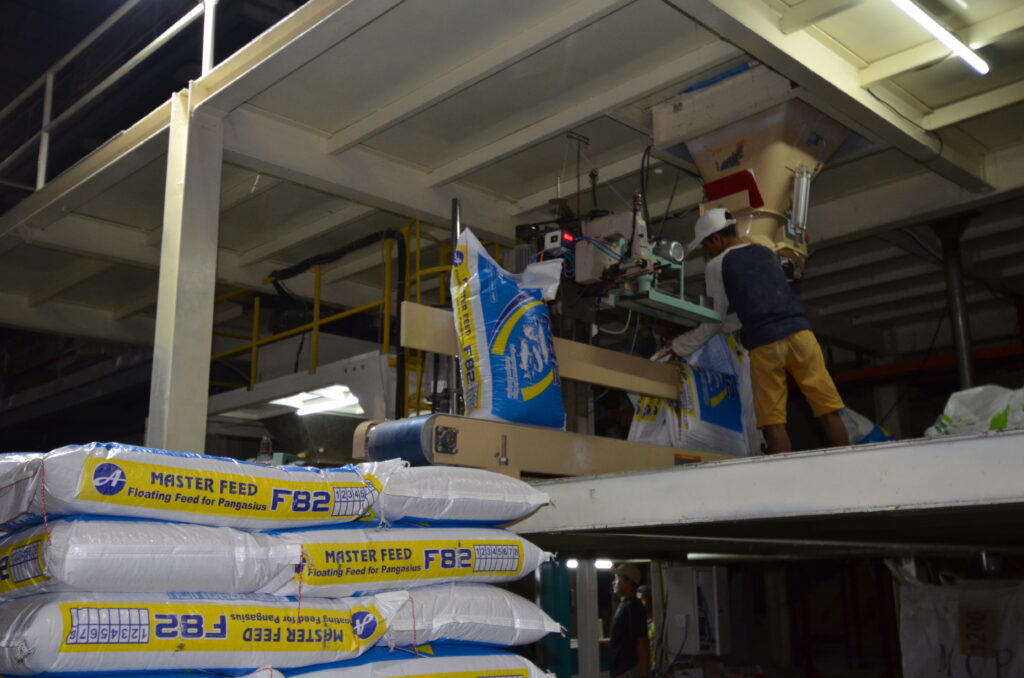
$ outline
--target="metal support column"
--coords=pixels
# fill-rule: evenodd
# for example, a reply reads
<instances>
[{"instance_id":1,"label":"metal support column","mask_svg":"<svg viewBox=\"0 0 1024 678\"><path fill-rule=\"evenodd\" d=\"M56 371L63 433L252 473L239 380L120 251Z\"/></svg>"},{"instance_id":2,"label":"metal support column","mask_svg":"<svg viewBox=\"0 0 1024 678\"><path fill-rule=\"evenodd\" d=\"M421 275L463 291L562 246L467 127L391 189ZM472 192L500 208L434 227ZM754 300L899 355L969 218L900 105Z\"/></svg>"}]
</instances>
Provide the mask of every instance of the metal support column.
<instances>
[{"instance_id":1,"label":"metal support column","mask_svg":"<svg viewBox=\"0 0 1024 678\"><path fill-rule=\"evenodd\" d=\"M601 634L598 603L597 578L596 561L580 559L576 571L577 615L578 659L577 676L584 677L598 676L600 672L600 664L599 643Z\"/></svg>"},{"instance_id":2,"label":"metal support column","mask_svg":"<svg viewBox=\"0 0 1024 678\"><path fill-rule=\"evenodd\" d=\"M461 390L458 356L449 357L449 414L459 414L459 394ZM459 198L452 198L451 238L452 263L454 275L454 257L457 250L458 240L462 232L461 215L461 204Z\"/></svg>"},{"instance_id":3,"label":"metal support column","mask_svg":"<svg viewBox=\"0 0 1024 678\"><path fill-rule=\"evenodd\" d=\"M975 383L969 315L964 288L964 279L960 245L960 237L966 225L966 220L962 219L957 223L935 225L934 230L941 239L949 316L959 379L961 389L971 388Z\"/></svg>"},{"instance_id":4,"label":"metal support column","mask_svg":"<svg viewBox=\"0 0 1024 678\"><path fill-rule=\"evenodd\" d=\"M192 452L205 452L210 360L217 261L223 132L223 119L191 108L187 90L172 95L159 283L149 416L145 444L160 448Z\"/></svg>"}]
</instances>

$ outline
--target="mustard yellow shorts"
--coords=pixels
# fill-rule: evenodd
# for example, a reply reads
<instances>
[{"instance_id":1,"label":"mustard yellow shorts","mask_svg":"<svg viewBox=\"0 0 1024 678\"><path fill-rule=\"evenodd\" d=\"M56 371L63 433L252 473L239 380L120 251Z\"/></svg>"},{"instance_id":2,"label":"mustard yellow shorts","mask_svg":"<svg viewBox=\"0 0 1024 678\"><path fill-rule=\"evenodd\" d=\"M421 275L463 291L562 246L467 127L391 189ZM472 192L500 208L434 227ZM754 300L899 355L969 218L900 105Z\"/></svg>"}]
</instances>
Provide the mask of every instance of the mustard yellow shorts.
<instances>
[{"instance_id":1,"label":"mustard yellow shorts","mask_svg":"<svg viewBox=\"0 0 1024 678\"><path fill-rule=\"evenodd\" d=\"M802 330L776 342L755 348L750 352L752 387L757 423L758 427L787 423L786 408L788 396L787 373L791 374L808 401L815 416L821 416L841 409L844 404L825 365L821 349L813 333L808 330Z\"/></svg>"}]
</instances>

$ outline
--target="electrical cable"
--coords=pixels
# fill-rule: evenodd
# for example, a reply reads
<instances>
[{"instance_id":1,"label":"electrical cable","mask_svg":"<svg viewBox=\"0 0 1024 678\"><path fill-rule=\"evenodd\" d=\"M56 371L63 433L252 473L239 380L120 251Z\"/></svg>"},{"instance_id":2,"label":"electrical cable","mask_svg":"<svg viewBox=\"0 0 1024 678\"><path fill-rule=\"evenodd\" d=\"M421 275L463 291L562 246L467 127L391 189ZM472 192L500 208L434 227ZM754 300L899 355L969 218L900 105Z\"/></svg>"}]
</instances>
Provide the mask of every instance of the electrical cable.
<instances>
[{"instance_id":1,"label":"electrical cable","mask_svg":"<svg viewBox=\"0 0 1024 678\"><path fill-rule=\"evenodd\" d=\"M600 332L611 335L621 335L628 331L632 321L633 312L630 308L624 326L618 330L609 330L598 325L597 328Z\"/></svg>"},{"instance_id":2,"label":"electrical cable","mask_svg":"<svg viewBox=\"0 0 1024 678\"><path fill-rule=\"evenodd\" d=\"M279 295L293 303L305 306L305 302L293 296L283 285L283 281L301 274L316 266L332 263L355 251L386 239L394 239L397 244L397 283L395 287L397 296L400 302L405 289L407 249L406 239L401 231L393 229L384 229L327 252L310 257L290 266L272 271L265 281L273 284ZM400 416L405 412L406 388L395 388L395 408L396 416ZM399 345L396 348L396 373L400 375L404 374L405 362L405 349ZM397 313L393 329L396 336L401 336L401 313Z\"/></svg>"},{"instance_id":3,"label":"electrical cable","mask_svg":"<svg viewBox=\"0 0 1024 678\"><path fill-rule=\"evenodd\" d=\"M678 185L681 174L681 170L676 167L676 171L674 180L664 215L659 225L659 229L657 234L650 239L655 242L660 239L665 226L666 221L668 220L672 204Z\"/></svg>"}]
</instances>

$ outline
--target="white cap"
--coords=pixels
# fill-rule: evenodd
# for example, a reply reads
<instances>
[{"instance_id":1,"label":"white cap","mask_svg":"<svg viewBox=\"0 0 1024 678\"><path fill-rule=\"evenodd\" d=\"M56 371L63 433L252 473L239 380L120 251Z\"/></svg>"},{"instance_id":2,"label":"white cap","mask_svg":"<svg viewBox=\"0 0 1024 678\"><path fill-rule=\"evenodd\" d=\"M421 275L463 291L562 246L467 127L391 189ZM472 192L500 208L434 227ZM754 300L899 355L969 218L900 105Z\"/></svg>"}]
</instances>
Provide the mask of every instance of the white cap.
<instances>
[{"instance_id":1,"label":"white cap","mask_svg":"<svg viewBox=\"0 0 1024 678\"><path fill-rule=\"evenodd\" d=\"M700 216L696 223L694 240L688 245L687 250L688 254L694 251L702 245L703 240L717 232L737 223L731 216L727 210L723 208L713 208Z\"/></svg>"}]
</instances>

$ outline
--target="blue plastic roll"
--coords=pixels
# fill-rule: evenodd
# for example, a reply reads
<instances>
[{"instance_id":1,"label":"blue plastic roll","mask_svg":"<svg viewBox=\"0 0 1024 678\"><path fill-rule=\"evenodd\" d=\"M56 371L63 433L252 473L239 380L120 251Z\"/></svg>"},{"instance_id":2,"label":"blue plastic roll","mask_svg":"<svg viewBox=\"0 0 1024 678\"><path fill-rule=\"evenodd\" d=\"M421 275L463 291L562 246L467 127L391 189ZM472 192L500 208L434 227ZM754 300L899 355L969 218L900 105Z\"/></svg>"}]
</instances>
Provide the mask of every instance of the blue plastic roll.
<instances>
[{"instance_id":1,"label":"blue plastic roll","mask_svg":"<svg viewBox=\"0 0 1024 678\"><path fill-rule=\"evenodd\" d=\"M433 464L432 436L434 415L424 415L417 417L385 422L377 425L369 431L367 445L367 456L370 461L381 461L389 459L400 458L407 461L413 466L427 466Z\"/></svg>"}]
</instances>

